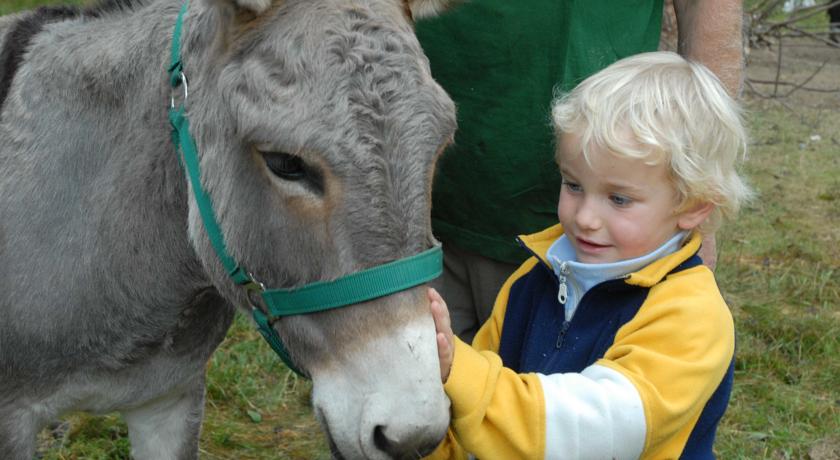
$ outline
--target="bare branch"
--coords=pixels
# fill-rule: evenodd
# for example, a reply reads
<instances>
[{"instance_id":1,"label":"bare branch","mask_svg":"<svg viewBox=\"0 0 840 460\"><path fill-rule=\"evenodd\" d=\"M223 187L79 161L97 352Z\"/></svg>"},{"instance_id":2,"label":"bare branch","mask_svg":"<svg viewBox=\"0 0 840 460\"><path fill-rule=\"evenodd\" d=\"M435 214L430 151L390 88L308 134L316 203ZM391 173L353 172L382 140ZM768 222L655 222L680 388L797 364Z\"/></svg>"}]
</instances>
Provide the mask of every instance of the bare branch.
<instances>
[{"instance_id":1,"label":"bare branch","mask_svg":"<svg viewBox=\"0 0 840 460\"><path fill-rule=\"evenodd\" d=\"M787 26L787 28L796 32L803 35L833 47L840 47L840 45L811 32L798 28L791 26Z\"/></svg>"},{"instance_id":2,"label":"bare branch","mask_svg":"<svg viewBox=\"0 0 840 460\"><path fill-rule=\"evenodd\" d=\"M773 90L773 96L778 96L778 89L782 63L782 52L783 48L782 41L781 37L778 37L777 57L775 79L775 84Z\"/></svg>"},{"instance_id":3,"label":"bare branch","mask_svg":"<svg viewBox=\"0 0 840 460\"><path fill-rule=\"evenodd\" d=\"M781 27L798 22L816 15L823 12L836 5L840 4L840 0L836 0L827 4L820 4L799 9L794 12L799 13L806 13L796 16L792 15L784 21L777 23L769 23L767 27L772 28Z\"/></svg>"},{"instance_id":4,"label":"bare branch","mask_svg":"<svg viewBox=\"0 0 840 460\"><path fill-rule=\"evenodd\" d=\"M753 9L750 13L752 17L752 23L761 23L775 10L780 7L784 4L786 0L772 0L772 3L766 4L768 2L763 2L757 8Z\"/></svg>"},{"instance_id":5,"label":"bare branch","mask_svg":"<svg viewBox=\"0 0 840 460\"><path fill-rule=\"evenodd\" d=\"M788 14L784 18L771 21L770 16L778 18L777 14L785 3L785 0L760 0L748 13L750 21L746 30L748 46L775 48L775 74L771 80L759 80L747 78L745 82L751 92L759 97L767 99L783 99L800 90L804 91L835 94L840 93L840 89L809 86L825 69L830 60L825 60L803 80L798 82L785 81L783 77L787 68L783 60L791 54L791 47L830 47L834 49L840 48L840 44L834 41L840 32L835 32L826 26L826 22L814 21L814 16L825 13L829 8L840 6L840 0L833 0L811 6L796 9ZM767 95L757 89L757 85L772 85L772 90Z\"/></svg>"},{"instance_id":6,"label":"bare branch","mask_svg":"<svg viewBox=\"0 0 840 460\"><path fill-rule=\"evenodd\" d=\"M820 93L840 93L840 88L836 89L807 87L805 86L799 86L799 84L781 81L777 83L777 82L770 80L748 79L744 81L750 85L755 84L759 84L763 85L778 84L778 86L795 86L799 89L806 91ZM770 98L774 96L762 95L753 87L749 88L758 95L764 97ZM787 93L778 97L786 97L791 93Z\"/></svg>"}]
</instances>

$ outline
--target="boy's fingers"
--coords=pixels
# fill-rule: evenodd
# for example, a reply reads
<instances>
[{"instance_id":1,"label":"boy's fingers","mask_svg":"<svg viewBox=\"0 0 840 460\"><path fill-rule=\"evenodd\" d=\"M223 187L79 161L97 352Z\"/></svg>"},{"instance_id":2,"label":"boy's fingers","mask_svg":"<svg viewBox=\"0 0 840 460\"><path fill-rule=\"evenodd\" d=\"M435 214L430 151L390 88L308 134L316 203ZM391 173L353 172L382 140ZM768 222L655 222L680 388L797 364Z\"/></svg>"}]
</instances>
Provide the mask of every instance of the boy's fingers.
<instances>
[{"instance_id":1,"label":"boy's fingers","mask_svg":"<svg viewBox=\"0 0 840 460\"><path fill-rule=\"evenodd\" d=\"M436 331L442 331L445 326L445 317L440 303L436 301L431 301L431 309L435 325Z\"/></svg>"},{"instance_id":2,"label":"boy's fingers","mask_svg":"<svg viewBox=\"0 0 840 460\"><path fill-rule=\"evenodd\" d=\"M451 345L445 334L441 333L437 333L436 338L437 344L438 346L439 360L441 367L441 379L444 383L448 380L448 376L450 372L452 363L452 356L453 354Z\"/></svg>"},{"instance_id":3,"label":"boy's fingers","mask_svg":"<svg viewBox=\"0 0 840 460\"><path fill-rule=\"evenodd\" d=\"M452 353L453 334L447 318L436 318L435 325L439 351L443 354L445 350L446 354Z\"/></svg>"},{"instance_id":4,"label":"boy's fingers","mask_svg":"<svg viewBox=\"0 0 840 460\"><path fill-rule=\"evenodd\" d=\"M449 327L450 321L448 311L445 302L438 292L433 288L429 288L428 293L429 299L433 309L433 313L436 317L436 322L439 318L445 320L445 324Z\"/></svg>"},{"instance_id":5,"label":"boy's fingers","mask_svg":"<svg viewBox=\"0 0 840 460\"><path fill-rule=\"evenodd\" d=\"M441 358L446 358L449 354L449 343L445 335L445 334L439 332L436 336L438 347L439 354Z\"/></svg>"},{"instance_id":6,"label":"boy's fingers","mask_svg":"<svg viewBox=\"0 0 840 460\"><path fill-rule=\"evenodd\" d=\"M427 296L430 302L430 308L434 321L436 332L436 340L441 368L441 376L442 382L446 382L452 363L454 350L452 340L453 333L451 329L451 324L449 314L445 302L440 294L433 288L429 288L427 292Z\"/></svg>"},{"instance_id":7,"label":"boy's fingers","mask_svg":"<svg viewBox=\"0 0 840 460\"><path fill-rule=\"evenodd\" d=\"M431 309L435 325L436 331L448 334L452 334L450 318L443 303L436 301L431 301Z\"/></svg>"}]
</instances>

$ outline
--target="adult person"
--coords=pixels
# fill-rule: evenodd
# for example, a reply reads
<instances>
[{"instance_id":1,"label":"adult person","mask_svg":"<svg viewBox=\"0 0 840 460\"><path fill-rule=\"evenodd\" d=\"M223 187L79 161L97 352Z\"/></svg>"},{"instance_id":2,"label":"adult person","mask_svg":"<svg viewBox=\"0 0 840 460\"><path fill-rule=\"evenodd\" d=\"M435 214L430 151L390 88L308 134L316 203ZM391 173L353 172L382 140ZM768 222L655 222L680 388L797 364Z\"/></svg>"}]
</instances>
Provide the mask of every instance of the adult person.
<instances>
[{"instance_id":1,"label":"adult person","mask_svg":"<svg viewBox=\"0 0 840 460\"><path fill-rule=\"evenodd\" d=\"M535 0L523 1L495 0L470 0L447 14L417 23L417 34L429 58L433 75L457 102L459 127L454 143L439 160L433 192L433 230L444 246L445 269L436 286L448 301L454 333L469 343L479 327L489 317L496 295L505 279L531 254L516 244L516 235L535 232L554 222L560 179L553 162L554 148L548 108L556 90L567 92L590 75L624 57L658 48L664 0L608 1ZM675 0L679 53L710 68L733 96L739 92L742 70L742 0ZM703 259L707 265L715 266L714 236L704 239Z\"/></svg>"}]
</instances>

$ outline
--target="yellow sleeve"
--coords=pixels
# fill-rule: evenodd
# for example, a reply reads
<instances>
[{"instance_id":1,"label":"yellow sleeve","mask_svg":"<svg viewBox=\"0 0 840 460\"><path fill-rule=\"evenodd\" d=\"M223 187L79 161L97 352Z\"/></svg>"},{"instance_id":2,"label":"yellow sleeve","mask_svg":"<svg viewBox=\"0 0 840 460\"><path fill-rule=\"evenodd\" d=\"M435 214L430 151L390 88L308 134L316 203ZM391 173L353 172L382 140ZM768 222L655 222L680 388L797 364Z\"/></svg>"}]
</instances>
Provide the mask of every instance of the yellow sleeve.
<instances>
[{"instance_id":1,"label":"yellow sleeve","mask_svg":"<svg viewBox=\"0 0 840 460\"><path fill-rule=\"evenodd\" d=\"M509 287L536 264L537 260L532 258L524 263L504 284L496 300L492 314L475 336L472 347L456 338L453 365L444 388L452 403L450 429L444 441L429 458L435 460L454 459L466 459L468 453L480 458L543 459L545 449L545 411L542 387L536 374L518 374L502 366L502 362L497 353L508 300Z\"/></svg>"},{"instance_id":2,"label":"yellow sleeve","mask_svg":"<svg viewBox=\"0 0 840 460\"><path fill-rule=\"evenodd\" d=\"M453 430L449 429L445 438L432 454L423 458L426 460L468 460L468 453L461 448L454 436Z\"/></svg>"},{"instance_id":3,"label":"yellow sleeve","mask_svg":"<svg viewBox=\"0 0 840 460\"><path fill-rule=\"evenodd\" d=\"M720 294L712 274L706 267L699 266L670 276L663 282L652 288L644 304L634 318L618 330L613 345L597 363L615 370L626 376L638 390L643 403L647 428L643 458L678 458L706 403L718 386L728 369L734 354L734 326L731 314Z\"/></svg>"},{"instance_id":4,"label":"yellow sleeve","mask_svg":"<svg viewBox=\"0 0 840 460\"><path fill-rule=\"evenodd\" d=\"M477 351L456 338L455 357L449 379L443 387L452 402L450 426L459 445L468 452L480 458L543 459L545 450L545 406L541 383L536 374L519 374L502 366L501 358L492 351Z\"/></svg>"}]
</instances>

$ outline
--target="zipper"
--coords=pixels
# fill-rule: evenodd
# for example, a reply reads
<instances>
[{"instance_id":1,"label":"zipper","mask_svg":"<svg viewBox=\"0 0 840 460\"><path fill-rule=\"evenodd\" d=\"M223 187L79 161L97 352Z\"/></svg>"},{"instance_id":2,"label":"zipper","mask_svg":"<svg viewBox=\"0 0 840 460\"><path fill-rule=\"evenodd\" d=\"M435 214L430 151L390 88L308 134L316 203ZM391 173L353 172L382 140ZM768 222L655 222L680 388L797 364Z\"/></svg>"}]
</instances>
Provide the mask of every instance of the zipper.
<instances>
[{"instance_id":1,"label":"zipper","mask_svg":"<svg viewBox=\"0 0 840 460\"><path fill-rule=\"evenodd\" d=\"M560 264L558 271L559 271L558 276L559 283L558 292L558 300L561 304L565 305L568 297L567 275L569 274L569 269L567 263L565 261Z\"/></svg>"},{"instance_id":2,"label":"zipper","mask_svg":"<svg viewBox=\"0 0 840 460\"><path fill-rule=\"evenodd\" d=\"M561 349L564 342L565 336L570 326L570 322L568 321L564 321L562 325L561 329L558 335L556 343L556 349Z\"/></svg>"},{"instance_id":3,"label":"zipper","mask_svg":"<svg viewBox=\"0 0 840 460\"><path fill-rule=\"evenodd\" d=\"M570 273L567 261L563 261L558 269L559 272L557 277L559 282L558 291L558 300L565 306L568 296L568 288L567 277ZM516 240L519 245L532 255L536 257L543 265L551 271L553 271L553 267L529 247L517 236ZM570 327L570 321L564 321L559 332L555 345L557 349L561 348L564 342L566 334Z\"/></svg>"},{"instance_id":4,"label":"zipper","mask_svg":"<svg viewBox=\"0 0 840 460\"><path fill-rule=\"evenodd\" d=\"M563 261L558 268L558 274L557 274L559 282L558 291L558 301L563 305L564 309L568 298L568 281L567 277L570 273L567 261ZM561 349L564 342L565 336L570 326L570 322L564 319L564 321L559 332L555 345L557 349Z\"/></svg>"}]
</instances>

